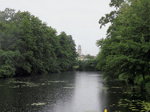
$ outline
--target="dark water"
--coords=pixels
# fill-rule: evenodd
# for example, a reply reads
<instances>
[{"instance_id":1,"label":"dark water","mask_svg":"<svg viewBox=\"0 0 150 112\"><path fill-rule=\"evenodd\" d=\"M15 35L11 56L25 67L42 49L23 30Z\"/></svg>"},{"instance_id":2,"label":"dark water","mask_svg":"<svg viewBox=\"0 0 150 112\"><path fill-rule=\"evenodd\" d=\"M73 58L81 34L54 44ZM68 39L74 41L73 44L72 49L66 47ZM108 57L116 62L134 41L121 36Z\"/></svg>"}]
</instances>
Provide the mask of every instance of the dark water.
<instances>
[{"instance_id":1,"label":"dark water","mask_svg":"<svg viewBox=\"0 0 150 112\"><path fill-rule=\"evenodd\" d=\"M124 87L116 82L111 83L106 85L104 81L101 74L97 72L66 72L68 73L55 74L36 76L22 78L2 79L0 81L0 112L103 112L104 107L105 108L109 108L109 112L129 112L129 101L131 101L134 99L132 97L128 97L128 95L131 96L131 94L127 92L126 91L125 87ZM135 109L135 112L140 112L140 111Z\"/></svg>"}]
</instances>

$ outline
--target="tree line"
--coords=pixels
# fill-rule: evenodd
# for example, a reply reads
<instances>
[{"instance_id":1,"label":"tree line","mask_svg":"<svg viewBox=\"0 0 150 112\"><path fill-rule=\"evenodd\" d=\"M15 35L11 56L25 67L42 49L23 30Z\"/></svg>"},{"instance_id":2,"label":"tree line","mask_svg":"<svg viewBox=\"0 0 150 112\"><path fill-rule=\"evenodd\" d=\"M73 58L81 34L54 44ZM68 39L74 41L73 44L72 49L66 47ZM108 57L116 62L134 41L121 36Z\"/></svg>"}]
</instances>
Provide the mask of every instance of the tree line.
<instances>
[{"instance_id":1,"label":"tree line","mask_svg":"<svg viewBox=\"0 0 150 112\"><path fill-rule=\"evenodd\" d=\"M77 57L75 45L74 40L73 40L71 35L68 35L64 32L62 32L58 35L56 30L40 20L39 18L32 15L28 12L23 12L19 11L17 12L13 9L6 8L4 11L0 11L0 77L9 77L27 75L46 73L50 73L57 72L72 70L73 66L76 62L76 57Z\"/></svg>"},{"instance_id":2,"label":"tree line","mask_svg":"<svg viewBox=\"0 0 150 112\"><path fill-rule=\"evenodd\" d=\"M97 60L95 56L90 56L92 55L88 54L86 55L85 55L83 60L78 59L77 61L76 70L81 71L98 71L97 67L96 69L97 61Z\"/></svg>"},{"instance_id":3,"label":"tree line","mask_svg":"<svg viewBox=\"0 0 150 112\"><path fill-rule=\"evenodd\" d=\"M98 60L97 68L103 71L105 76L107 80L111 80L116 79L123 80L133 85L137 85L141 87L142 90L145 90L150 92L150 0L111 0L110 6L113 7L114 10L100 19L99 24L100 22L100 27L102 27L108 23L110 24L110 25L107 31L107 37L99 40L97 43L100 48L100 51L97 58Z\"/></svg>"}]
</instances>

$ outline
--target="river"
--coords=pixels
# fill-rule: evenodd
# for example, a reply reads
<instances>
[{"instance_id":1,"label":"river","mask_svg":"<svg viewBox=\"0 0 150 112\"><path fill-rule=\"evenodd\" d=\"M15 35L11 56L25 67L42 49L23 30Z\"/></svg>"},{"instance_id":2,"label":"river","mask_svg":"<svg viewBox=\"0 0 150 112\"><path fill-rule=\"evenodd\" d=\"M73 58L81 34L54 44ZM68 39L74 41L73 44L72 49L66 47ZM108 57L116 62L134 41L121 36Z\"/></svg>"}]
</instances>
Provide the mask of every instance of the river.
<instances>
[{"instance_id":1,"label":"river","mask_svg":"<svg viewBox=\"0 0 150 112\"><path fill-rule=\"evenodd\" d=\"M128 112L127 105L128 107L128 101L131 99L126 99L127 95L125 95L124 88L123 86L118 85L118 83L112 83L111 87L106 84L105 83L100 72L68 72L66 73L55 74L45 75L41 75L29 77L2 79L0 81L0 112L103 112L104 108L106 108L111 112ZM127 102L123 104L122 102Z\"/></svg>"}]
</instances>

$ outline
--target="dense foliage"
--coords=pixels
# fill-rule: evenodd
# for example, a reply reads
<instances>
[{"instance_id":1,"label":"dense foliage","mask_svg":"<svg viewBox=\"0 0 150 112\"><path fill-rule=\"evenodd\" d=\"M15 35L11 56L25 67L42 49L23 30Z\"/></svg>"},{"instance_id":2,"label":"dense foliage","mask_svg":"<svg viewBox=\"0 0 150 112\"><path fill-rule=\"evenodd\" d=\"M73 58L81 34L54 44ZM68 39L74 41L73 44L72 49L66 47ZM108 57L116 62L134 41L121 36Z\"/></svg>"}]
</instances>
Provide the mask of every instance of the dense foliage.
<instances>
[{"instance_id":1,"label":"dense foliage","mask_svg":"<svg viewBox=\"0 0 150 112\"><path fill-rule=\"evenodd\" d=\"M106 78L109 80L115 79L124 80L129 83L132 84L140 85L141 89L145 89L150 92L150 0L112 0L110 4L110 6L114 6L115 10L100 19L99 23L100 23L101 27L107 23L111 23L111 24L107 32L107 37L104 39L99 40L97 43L100 47L100 51L98 57L98 63L97 68L103 71Z\"/></svg>"},{"instance_id":2,"label":"dense foliage","mask_svg":"<svg viewBox=\"0 0 150 112\"><path fill-rule=\"evenodd\" d=\"M27 75L52 72L57 72L71 70L73 66L76 61L76 56L75 44L71 36L66 34L67 33L63 32L59 35L58 36L56 30L48 26L39 19L28 12L20 12L22 11L15 12L15 10L6 8L4 11L0 11L0 77L11 77L15 75L21 76L22 75Z\"/></svg>"},{"instance_id":3,"label":"dense foliage","mask_svg":"<svg viewBox=\"0 0 150 112\"><path fill-rule=\"evenodd\" d=\"M86 55L83 60L78 60L77 63L77 69L75 70L84 71L97 71L96 64L97 66L97 61L95 57L90 55Z\"/></svg>"}]
</instances>

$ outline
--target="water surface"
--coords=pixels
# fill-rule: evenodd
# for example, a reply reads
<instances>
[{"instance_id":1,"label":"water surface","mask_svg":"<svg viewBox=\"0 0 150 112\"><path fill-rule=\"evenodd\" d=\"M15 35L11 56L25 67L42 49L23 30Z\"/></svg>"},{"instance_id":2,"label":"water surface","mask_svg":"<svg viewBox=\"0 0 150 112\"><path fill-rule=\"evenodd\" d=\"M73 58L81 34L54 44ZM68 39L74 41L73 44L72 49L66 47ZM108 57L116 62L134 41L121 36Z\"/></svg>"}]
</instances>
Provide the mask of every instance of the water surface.
<instances>
[{"instance_id":1,"label":"water surface","mask_svg":"<svg viewBox=\"0 0 150 112\"><path fill-rule=\"evenodd\" d=\"M134 98L136 97L130 97L131 95L126 91L126 87L125 87L116 82L118 81L114 81L109 84L106 84L103 79L101 74L98 72L68 72L66 73L54 74L34 76L30 77L19 78L3 79L0 80L0 112L103 112L104 108L108 108L110 112L129 112L129 105L129 101L133 101L133 105L134 103ZM130 112L138 112L140 111L133 108L135 110Z\"/></svg>"}]
</instances>

